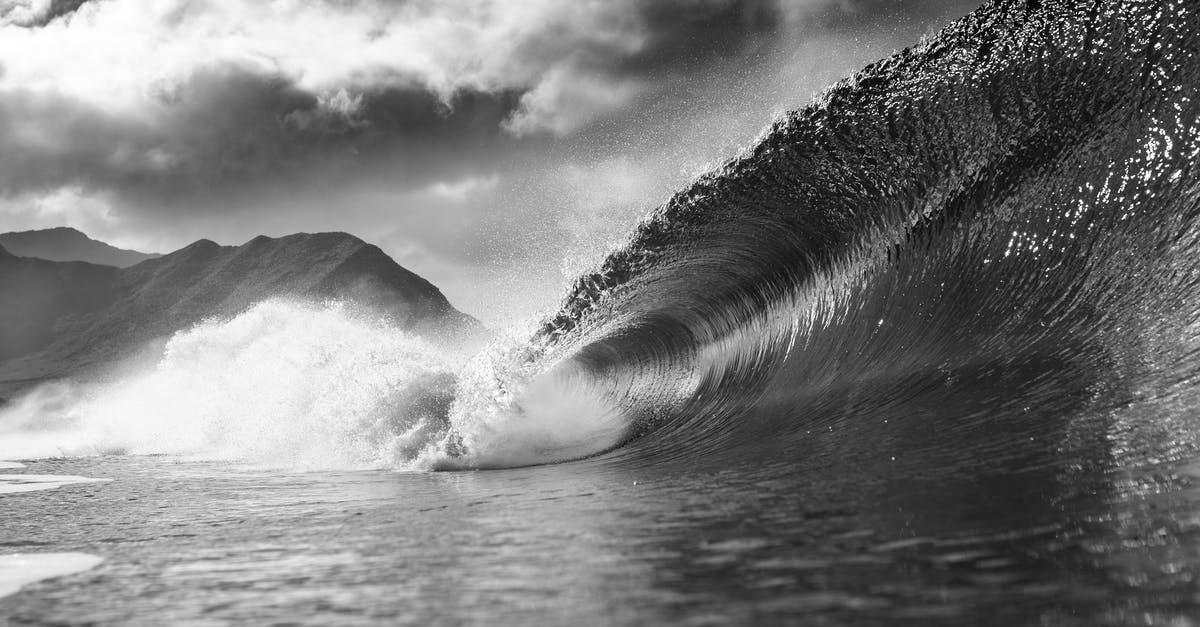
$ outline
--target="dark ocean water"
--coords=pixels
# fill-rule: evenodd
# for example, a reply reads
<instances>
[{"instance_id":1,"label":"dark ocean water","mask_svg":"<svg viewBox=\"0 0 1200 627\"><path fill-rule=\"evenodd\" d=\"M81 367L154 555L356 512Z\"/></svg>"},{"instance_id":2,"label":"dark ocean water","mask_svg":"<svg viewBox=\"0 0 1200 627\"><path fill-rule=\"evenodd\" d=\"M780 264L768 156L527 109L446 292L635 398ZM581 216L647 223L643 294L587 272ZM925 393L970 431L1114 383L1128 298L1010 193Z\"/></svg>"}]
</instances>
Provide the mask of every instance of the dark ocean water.
<instances>
[{"instance_id":1,"label":"dark ocean water","mask_svg":"<svg viewBox=\"0 0 1200 627\"><path fill-rule=\"evenodd\" d=\"M941 464L907 459L865 460L831 444L837 432L816 438L801 462L740 463L717 469L701 461L630 465L615 457L537 468L457 473L338 472L284 473L158 457L120 457L38 462L21 472L103 476L113 481L4 496L3 552L80 551L106 559L91 571L33 584L0 601L0 622L11 624L464 624L719 624L756 622L849 625L890 624L1059 624L1063 625L1192 624L1200 606L1195 577L1200 560L1200 492L1192 485L1200 467L1185 461L1118 473L1060 462L1051 443L1022 456L945 458ZM1021 434L1044 441L1057 435L1032 429Z\"/></svg>"},{"instance_id":2,"label":"dark ocean water","mask_svg":"<svg viewBox=\"0 0 1200 627\"><path fill-rule=\"evenodd\" d=\"M4 551L81 552L106 558L93 570L33 585L0 601L0 616L22 623L297 622L708 623L792 620L809 624L1195 624L1200 612L1200 493L1200 171L1200 7L1188 0L992 2L936 36L833 87L820 102L781 118L752 148L658 208L596 271L580 278L564 303L532 336L499 343L462 367L421 344L337 313L274 304L177 336L154 372L87 393L43 391L0 416L0 456L46 446L66 457L7 472L105 477L113 481L1 496ZM310 472L258 470L177 455L310 467L380 467L391 470ZM443 473L413 472L430 468L495 470Z\"/></svg>"}]
</instances>

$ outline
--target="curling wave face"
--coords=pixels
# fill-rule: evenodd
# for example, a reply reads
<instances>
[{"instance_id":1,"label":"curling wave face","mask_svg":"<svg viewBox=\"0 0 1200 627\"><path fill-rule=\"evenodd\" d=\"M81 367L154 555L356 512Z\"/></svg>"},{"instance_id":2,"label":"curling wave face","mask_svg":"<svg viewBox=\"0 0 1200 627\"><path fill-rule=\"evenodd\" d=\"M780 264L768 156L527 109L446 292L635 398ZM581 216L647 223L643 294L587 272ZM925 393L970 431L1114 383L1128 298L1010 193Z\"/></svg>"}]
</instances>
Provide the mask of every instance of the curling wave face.
<instances>
[{"instance_id":1,"label":"curling wave face","mask_svg":"<svg viewBox=\"0 0 1200 627\"><path fill-rule=\"evenodd\" d=\"M1104 456L1192 456L1200 447L1199 430L1187 419L1200 405L1194 386L1200 368L1200 15L1184 2L994 1L915 48L878 63L830 89L820 101L778 120L749 151L683 190L646 218L626 244L576 283L559 311L531 332L514 331L474 358L458 357L342 308L266 303L230 321L207 323L175 337L154 373L60 399L46 387L3 414L0 427L11 431L61 406L81 449L203 453L328 465L379 465L407 468L498 467L563 461L597 455L624 464L680 459L743 460L827 454L893 458L898 451L965 463L981 455L1017 455L1026 442L1052 442L1059 455L1095 453L1095 440L1107 441Z\"/></svg>"},{"instance_id":2,"label":"curling wave face","mask_svg":"<svg viewBox=\"0 0 1200 627\"><path fill-rule=\"evenodd\" d=\"M1199 374L1200 258L1200 15L1184 2L991 2L920 46L873 65L829 90L820 102L782 118L743 155L682 191L642 222L627 244L576 283L560 311L539 330L542 349L607 383L604 398L630 422L621 459L790 456L811 443L814 433L852 429L855 452L880 458L900 432L921 433L938 455L970 457L977 447L1008 446L1026 433L1070 441L1074 435L1164 429L1171 438L1140 437L1145 446L1196 449L1195 428L1180 422L1198 406L1193 384ZM1140 418L1134 426L1110 424L1128 417L1133 406Z\"/></svg>"}]
</instances>

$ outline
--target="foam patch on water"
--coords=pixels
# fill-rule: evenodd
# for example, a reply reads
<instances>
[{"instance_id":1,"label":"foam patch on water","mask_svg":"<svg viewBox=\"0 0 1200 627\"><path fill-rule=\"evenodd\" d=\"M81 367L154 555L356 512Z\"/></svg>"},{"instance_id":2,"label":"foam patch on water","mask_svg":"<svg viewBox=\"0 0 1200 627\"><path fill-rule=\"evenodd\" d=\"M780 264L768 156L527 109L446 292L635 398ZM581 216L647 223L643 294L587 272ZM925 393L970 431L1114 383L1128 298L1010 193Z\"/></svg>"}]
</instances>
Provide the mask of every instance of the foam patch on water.
<instances>
[{"instance_id":1,"label":"foam patch on water","mask_svg":"<svg viewBox=\"0 0 1200 627\"><path fill-rule=\"evenodd\" d=\"M40 581L60 577L90 570L104 561L102 557L81 553L41 553L30 554L0 555L0 597L12 595L25 586Z\"/></svg>"},{"instance_id":2,"label":"foam patch on water","mask_svg":"<svg viewBox=\"0 0 1200 627\"><path fill-rule=\"evenodd\" d=\"M0 470L13 469L20 469L25 467L25 465L17 462L0 461Z\"/></svg>"},{"instance_id":3,"label":"foam patch on water","mask_svg":"<svg viewBox=\"0 0 1200 627\"><path fill-rule=\"evenodd\" d=\"M82 477L80 476L60 475L5 474L4 474L0 474L0 495L55 489L67 485L89 483L106 482L110 479Z\"/></svg>"}]
</instances>

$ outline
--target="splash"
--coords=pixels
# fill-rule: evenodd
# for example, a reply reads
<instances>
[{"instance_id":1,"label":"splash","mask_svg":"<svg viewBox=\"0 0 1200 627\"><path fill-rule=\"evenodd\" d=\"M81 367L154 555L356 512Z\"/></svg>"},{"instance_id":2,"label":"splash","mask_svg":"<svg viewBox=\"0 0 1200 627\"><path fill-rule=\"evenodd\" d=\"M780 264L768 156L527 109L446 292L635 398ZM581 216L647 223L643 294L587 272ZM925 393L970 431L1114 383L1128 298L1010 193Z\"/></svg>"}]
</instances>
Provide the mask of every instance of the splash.
<instances>
[{"instance_id":1,"label":"splash","mask_svg":"<svg viewBox=\"0 0 1200 627\"><path fill-rule=\"evenodd\" d=\"M172 454L208 459L244 460L300 468L342 468L386 466L412 458L446 427L446 411L453 397L453 365L432 346L344 304L315 305L269 300L230 320L210 320L175 335L167 344L160 361L150 369L97 385L60 382L40 387L0 415L0 458L22 458L108 454Z\"/></svg>"},{"instance_id":2,"label":"splash","mask_svg":"<svg viewBox=\"0 0 1200 627\"><path fill-rule=\"evenodd\" d=\"M406 469L487 467L544 463L585 456L614 445L623 431L618 415L603 419L607 409L581 392L578 378L555 371L547 377L513 334L472 359L428 342L346 303L313 304L270 299L231 319L206 321L169 339L157 364L98 384L61 381L40 386L0 413L0 460L116 454L171 454L195 459L240 461L293 469L374 468Z\"/></svg>"},{"instance_id":3,"label":"splash","mask_svg":"<svg viewBox=\"0 0 1200 627\"><path fill-rule=\"evenodd\" d=\"M550 463L580 459L615 447L624 439L630 426L629 417L605 392L604 379L582 369L572 360L551 358L540 354L525 332L510 332L506 337L492 344L468 363L458 384L458 393L450 414L451 428L439 446L422 461L430 468L448 469L510 467Z\"/></svg>"}]
</instances>

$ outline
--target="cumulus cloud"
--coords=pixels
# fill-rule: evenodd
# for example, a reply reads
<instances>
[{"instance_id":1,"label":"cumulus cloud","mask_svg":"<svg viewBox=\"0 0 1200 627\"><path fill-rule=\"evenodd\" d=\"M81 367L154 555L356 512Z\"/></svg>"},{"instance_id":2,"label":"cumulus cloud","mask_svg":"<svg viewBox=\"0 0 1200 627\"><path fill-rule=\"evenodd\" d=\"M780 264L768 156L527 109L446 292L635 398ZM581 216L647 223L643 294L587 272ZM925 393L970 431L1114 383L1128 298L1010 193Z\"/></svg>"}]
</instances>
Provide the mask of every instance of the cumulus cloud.
<instances>
[{"instance_id":1,"label":"cumulus cloud","mask_svg":"<svg viewBox=\"0 0 1200 627\"><path fill-rule=\"evenodd\" d=\"M0 0L0 194L10 198L70 188L117 196L120 212L238 212L253 205L254 198L283 188L385 177L390 185L413 191L443 180L474 176L511 151L577 132L635 109L661 89L672 68L684 72L709 58L736 56L776 34L782 12L773 0L615 0L600 2L469 0L146 0ZM828 0L804 0L805 5L822 5Z\"/></svg>"},{"instance_id":2,"label":"cumulus cloud","mask_svg":"<svg viewBox=\"0 0 1200 627\"><path fill-rule=\"evenodd\" d=\"M820 84L915 38L948 13L963 12L973 0L82 0L0 0L0 229L70 223L123 244L165 250L202 235L235 244L259 233L336 229L391 242L393 252L431 268L502 267L594 239L606 242L682 182L681 167L720 161L767 123L774 108L799 105ZM908 27L888 16L918 16Z\"/></svg>"},{"instance_id":3,"label":"cumulus cloud","mask_svg":"<svg viewBox=\"0 0 1200 627\"><path fill-rule=\"evenodd\" d=\"M10 0L0 4L0 24L7 25L11 24L20 25L26 25L35 22L48 12L50 4L49 0Z\"/></svg>"},{"instance_id":4,"label":"cumulus cloud","mask_svg":"<svg viewBox=\"0 0 1200 627\"><path fill-rule=\"evenodd\" d=\"M75 10L87 0L1 0L0 5L0 26L14 25L28 27L42 25L60 16L68 14Z\"/></svg>"},{"instance_id":5,"label":"cumulus cloud","mask_svg":"<svg viewBox=\"0 0 1200 627\"><path fill-rule=\"evenodd\" d=\"M581 72L575 67L565 64L549 71L540 83L521 97L519 107L504 123L504 128L515 135L522 136L547 131L559 136L566 135L614 110L619 110L629 105L637 96L642 86L632 79L623 80Z\"/></svg>"},{"instance_id":6,"label":"cumulus cloud","mask_svg":"<svg viewBox=\"0 0 1200 627\"><path fill-rule=\"evenodd\" d=\"M4 66L3 87L56 93L111 111L138 112L197 72L213 66L232 66L249 73L287 80L298 89L315 94L350 93L389 87L424 88L447 103L456 92L539 92L540 107L546 107L545 92L563 93L566 73L582 77L581 88L591 94L613 65L657 63L661 55L680 55L680 48L720 52L718 44L741 37L738 21L728 22L729 13L757 15L753 28L769 25L767 3L704 0L577 2L530 0L523 2L460 0L397 2L382 0L336 1L260 0L100 0L57 9L64 15L37 28L24 27L51 14L55 4L46 0L11 0L1 8L0 55ZM710 30L692 46L679 34L690 26ZM555 86L538 90L548 78Z\"/></svg>"}]
</instances>

